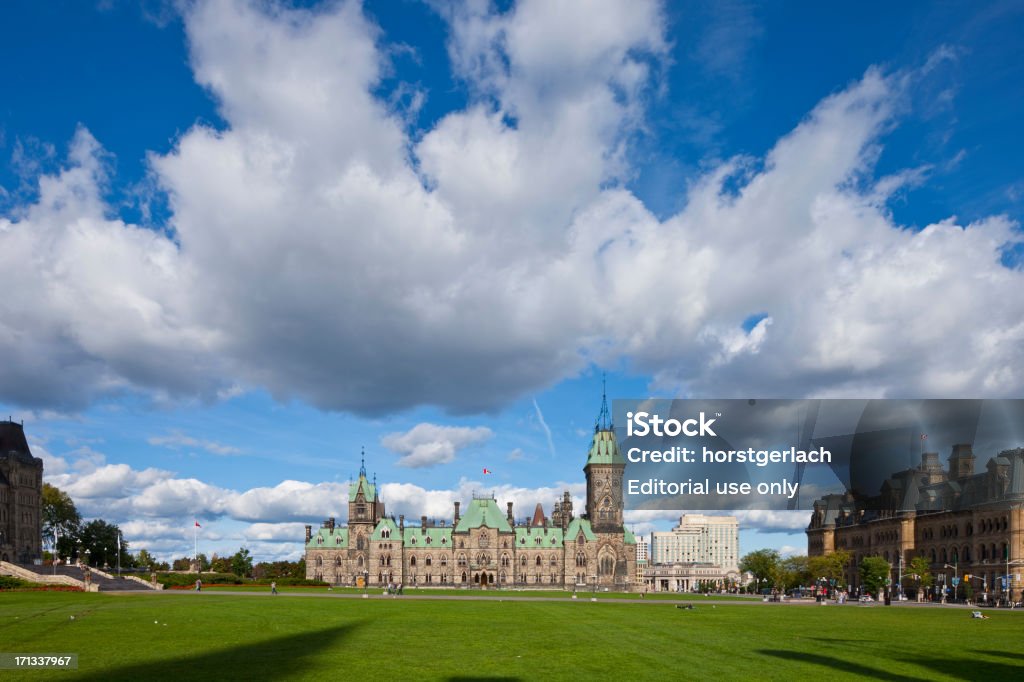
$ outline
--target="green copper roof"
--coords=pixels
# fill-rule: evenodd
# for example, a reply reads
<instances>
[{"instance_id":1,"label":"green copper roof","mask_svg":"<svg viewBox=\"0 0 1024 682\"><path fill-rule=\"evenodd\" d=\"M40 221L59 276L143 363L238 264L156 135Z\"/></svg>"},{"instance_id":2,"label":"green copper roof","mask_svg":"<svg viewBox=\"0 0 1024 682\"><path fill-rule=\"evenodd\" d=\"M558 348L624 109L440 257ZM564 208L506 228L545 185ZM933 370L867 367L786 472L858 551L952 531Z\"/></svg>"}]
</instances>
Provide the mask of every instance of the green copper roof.
<instances>
[{"instance_id":1,"label":"green copper roof","mask_svg":"<svg viewBox=\"0 0 1024 682\"><path fill-rule=\"evenodd\" d=\"M559 548L563 547L563 536L561 528L548 528L545 535L545 528L535 527L515 527L515 546L520 549Z\"/></svg>"},{"instance_id":2,"label":"green copper roof","mask_svg":"<svg viewBox=\"0 0 1024 682\"><path fill-rule=\"evenodd\" d=\"M372 541L390 540L399 541L399 534L397 525L392 519L385 517L380 520L374 530L371 537ZM389 538L383 535L386 528L389 532Z\"/></svg>"},{"instance_id":3,"label":"green copper roof","mask_svg":"<svg viewBox=\"0 0 1024 682\"><path fill-rule=\"evenodd\" d=\"M631 545L636 545L636 539L633 533L628 529L624 529L624 544Z\"/></svg>"},{"instance_id":4,"label":"green copper roof","mask_svg":"<svg viewBox=\"0 0 1024 682\"><path fill-rule=\"evenodd\" d=\"M484 526L503 532L513 532L506 517L499 508L495 500L491 498L482 499L474 498L468 504L456 527L454 532L465 532L473 528Z\"/></svg>"},{"instance_id":5,"label":"green copper roof","mask_svg":"<svg viewBox=\"0 0 1024 682\"><path fill-rule=\"evenodd\" d=\"M593 532L589 520L583 519L577 517L571 520L565 532L565 542L574 542L581 531L587 541L596 541L596 536Z\"/></svg>"},{"instance_id":6,"label":"green copper roof","mask_svg":"<svg viewBox=\"0 0 1024 682\"><path fill-rule=\"evenodd\" d=\"M354 502L361 488L367 502L372 502L376 497L376 493L375 486L369 483L364 476L360 476L358 481L350 484L349 495L349 502Z\"/></svg>"},{"instance_id":7,"label":"green copper roof","mask_svg":"<svg viewBox=\"0 0 1024 682\"><path fill-rule=\"evenodd\" d=\"M421 527L406 527L404 530L404 535L403 542L406 547L419 548L451 548L452 544L451 534L452 532L452 527L427 527L424 533Z\"/></svg>"},{"instance_id":8,"label":"green copper roof","mask_svg":"<svg viewBox=\"0 0 1024 682\"><path fill-rule=\"evenodd\" d=\"M621 454L616 440L614 430L596 430L592 442L588 455L587 464L625 464L625 461Z\"/></svg>"},{"instance_id":9,"label":"green copper roof","mask_svg":"<svg viewBox=\"0 0 1024 682\"><path fill-rule=\"evenodd\" d=\"M313 549L348 549L348 529L345 527L336 527L332 534L328 528L322 527L313 534L305 547Z\"/></svg>"}]
</instances>

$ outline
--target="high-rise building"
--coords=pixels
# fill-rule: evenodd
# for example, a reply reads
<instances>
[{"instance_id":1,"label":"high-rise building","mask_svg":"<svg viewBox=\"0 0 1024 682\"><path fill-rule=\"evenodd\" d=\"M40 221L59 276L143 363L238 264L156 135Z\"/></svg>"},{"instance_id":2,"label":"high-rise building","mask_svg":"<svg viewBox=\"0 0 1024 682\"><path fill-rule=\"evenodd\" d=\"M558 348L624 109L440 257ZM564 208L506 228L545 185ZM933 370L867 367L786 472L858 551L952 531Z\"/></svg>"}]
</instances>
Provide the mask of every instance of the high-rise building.
<instances>
[{"instance_id":1,"label":"high-rise building","mask_svg":"<svg viewBox=\"0 0 1024 682\"><path fill-rule=\"evenodd\" d=\"M739 550L738 523L735 516L716 516L700 514L687 514L681 517L679 525L667 532L655 532L651 533L650 552L650 563L655 564L703 564L719 566L724 573L738 571Z\"/></svg>"}]
</instances>

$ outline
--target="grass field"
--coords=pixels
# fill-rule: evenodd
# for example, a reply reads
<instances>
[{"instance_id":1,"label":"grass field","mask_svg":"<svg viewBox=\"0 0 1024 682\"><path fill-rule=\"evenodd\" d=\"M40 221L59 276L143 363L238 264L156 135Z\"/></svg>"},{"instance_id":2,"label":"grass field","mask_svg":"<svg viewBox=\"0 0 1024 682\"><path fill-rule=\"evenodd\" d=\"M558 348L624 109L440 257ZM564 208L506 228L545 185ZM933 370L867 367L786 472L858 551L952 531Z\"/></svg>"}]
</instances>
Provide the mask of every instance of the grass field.
<instances>
[{"instance_id":1,"label":"grass field","mask_svg":"<svg viewBox=\"0 0 1024 682\"><path fill-rule=\"evenodd\" d=\"M78 671L1 672L11 678L146 679L525 679L833 679L863 677L889 680L932 679L1020 679L1024 674L1024 612L988 611L989 620L971 620L968 610L941 607L803 606L694 601L693 611L654 601L588 600L569 601L361 599L283 594L278 596L205 592L168 594L8 593L0 595L0 651L19 653L79 653Z\"/></svg>"}]
</instances>

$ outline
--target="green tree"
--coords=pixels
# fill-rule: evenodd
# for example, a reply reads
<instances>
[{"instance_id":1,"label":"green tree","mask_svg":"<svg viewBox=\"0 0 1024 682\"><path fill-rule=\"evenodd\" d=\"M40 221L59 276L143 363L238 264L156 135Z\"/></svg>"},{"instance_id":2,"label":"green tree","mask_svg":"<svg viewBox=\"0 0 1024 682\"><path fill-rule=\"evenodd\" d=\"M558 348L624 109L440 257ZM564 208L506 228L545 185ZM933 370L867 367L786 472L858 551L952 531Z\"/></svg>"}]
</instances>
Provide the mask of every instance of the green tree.
<instances>
[{"instance_id":1,"label":"green tree","mask_svg":"<svg viewBox=\"0 0 1024 682\"><path fill-rule=\"evenodd\" d=\"M120 535L120 530L115 524L111 524L101 519L96 519L82 526L78 540L78 544L82 552L88 551L88 561L91 566L115 566L118 559L118 539ZM121 563L122 567L132 565L127 542L122 539L120 544L121 548Z\"/></svg>"},{"instance_id":2,"label":"green tree","mask_svg":"<svg viewBox=\"0 0 1024 682\"><path fill-rule=\"evenodd\" d=\"M826 579L831 584L838 588L845 586L845 573L851 558L849 552L839 550L823 556L811 557L808 561L808 568L812 581L817 581L822 578Z\"/></svg>"},{"instance_id":3,"label":"green tree","mask_svg":"<svg viewBox=\"0 0 1024 682\"><path fill-rule=\"evenodd\" d=\"M55 535L57 539L57 555L64 557L72 556L78 543L78 539L81 528L81 517L69 495L58 488L44 482L41 498L42 536L44 541L52 545Z\"/></svg>"},{"instance_id":4,"label":"green tree","mask_svg":"<svg viewBox=\"0 0 1024 682\"><path fill-rule=\"evenodd\" d=\"M230 559L231 572L241 577L248 576L252 573L253 567L253 560L248 549L242 546Z\"/></svg>"},{"instance_id":5,"label":"green tree","mask_svg":"<svg viewBox=\"0 0 1024 682\"><path fill-rule=\"evenodd\" d=\"M862 560L859 567L859 573L862 584L867 591L877 595L880 593L890 576L891 568L890 564L881 557L875 556L869 556Z\"/></svg>"},{"instance_id":6,"label":"green tree","mask_svg":"<svg viewBox=\"0 0 1024 682\"><path fill-rule=\"evenodd\" d=\"M811 575L809 569L809 558L801 555L788 557L780 562L778 570L779 575L777 583L782 585L784 590L791 590L802 586L809 585L812 581Z\"/></svg>"},{"instance_id":7,"label":"green tree","mask_svg":"<svg viewBox=\"0 0 1024 682\"><path fill-rule=\"evenodd\" d=\"M209 564L210 570L217 573L232 573L231 561L229 557L219 557L215 552L211 558Z\"/></svg>"},{"instance_id":8,"label":"green tree","mask_svg":"<svg viewBox=\"0 0 1024 682\"><path fill-rule=\"evenodd\" d=\"M917 556L912 559L907 566L907 572L904 577L909 577L915 581L917 586L918 597L919 601L925 589L932 586L934 578L930 570L930 563L926 557L922 556Z\"/></svg>"},{"instance_id":9,"label":"green tree","mask_svg":"<svg viewBox=\"0 0 1024 682\"><path fill-rule=\"evenodd\" d=\"M741 571L749 572L753 575L759 586L763 582L770 584L777 582L780 556L778 551L771 549L760 549L744 555L740 560L739 567Z\"/></svg>"}]
</instances>

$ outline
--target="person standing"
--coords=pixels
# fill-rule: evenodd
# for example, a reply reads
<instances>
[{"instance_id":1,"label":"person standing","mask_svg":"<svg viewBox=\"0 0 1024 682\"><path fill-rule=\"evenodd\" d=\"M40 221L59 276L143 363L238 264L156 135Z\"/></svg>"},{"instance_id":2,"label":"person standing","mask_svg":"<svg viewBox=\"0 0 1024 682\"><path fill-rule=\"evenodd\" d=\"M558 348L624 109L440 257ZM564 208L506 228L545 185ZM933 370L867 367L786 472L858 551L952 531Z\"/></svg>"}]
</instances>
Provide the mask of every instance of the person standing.
<instances>
[{"instance_id":1,"label":"person standing","mask_svg":"<svg viewBox=\"0 0 1024 682\"><path fill-rule=\"evenodd\" d=\"M277 593L276 581L272 581L271 584L271 591L273 595L276 595Z\"/></svg>"}]
</instances>

